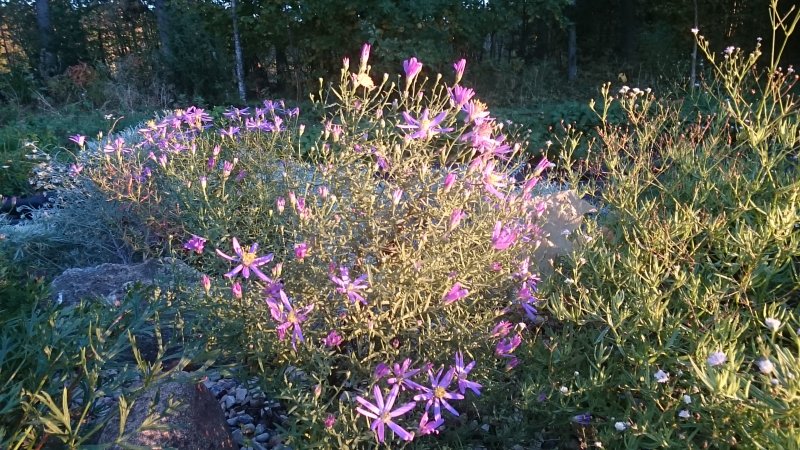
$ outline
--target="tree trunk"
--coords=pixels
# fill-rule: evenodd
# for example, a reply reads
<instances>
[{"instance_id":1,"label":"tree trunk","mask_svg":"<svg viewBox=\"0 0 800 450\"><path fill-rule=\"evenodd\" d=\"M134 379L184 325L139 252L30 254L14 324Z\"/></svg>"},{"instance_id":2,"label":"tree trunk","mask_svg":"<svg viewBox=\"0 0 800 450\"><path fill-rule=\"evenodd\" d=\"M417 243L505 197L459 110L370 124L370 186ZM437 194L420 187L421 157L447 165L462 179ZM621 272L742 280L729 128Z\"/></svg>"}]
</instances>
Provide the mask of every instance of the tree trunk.
<instances>
[{"instance_id":1,"label":"tree trunk","mask_svg":"<svg viewBox=\"0 0 800 450\"><path fill-rule=\"evenodd\" d=\"M231 0L231 12L233 24L233 32L235 56L235 66L239 97L243 104L246 102L246 94L244 80L244 73L242 51L239 32L236 8L236 0Z\"/></svg>"},{"instance_id":2,"label":"tree trunk","mask_svg":"<svg viewBox=\"0 0 800 450\"><path fill-rule=\"evenodd\" d=\"M697 82L696 68L697 64L697 54L698 48L697 37L696 32L693 38L693 46L691 66L690 83L692 91L695 89ZM694 12L694 31L698 31L698 7L697 0L693 0Z\"/></svg>"},{"instance_id":3,"label":"tree trunk","mask_svg":"<svg viewBox=\"0 0 800 450\"><path fill-rule=\"evenodd\" d=\"M36 0L35 4L36 8L37 24L40 43L40 56L39 67L40 75L46 78L54 74L56 67L56 63L55 56L52 50L52 30L49 4L49 0Z\"/></svg>"},{"instance_id":4,"label":"tree trunk","mask_svg":"<svg viewBox=\"0 0 800 450\"><path fill-rule=\"evenodd\" d=\"M155 0L155 7L154 11L156 18L156 22L159 39L160 49L162 56L166 62L170 60L172 56L172 52L170 42L169 21L166 9L166 0Z\"/></svg>"},{"instance_id":5,"label":"tree trunk","mask_svg":"<svg viewBox=\"0 0 800 450\"><path fill-rule=\"evenodd\" d=\"M577 62L576 25L574 21L570 21L568 25L568 80L571 82L577 80Z\"/></svg>"}]
</instances>

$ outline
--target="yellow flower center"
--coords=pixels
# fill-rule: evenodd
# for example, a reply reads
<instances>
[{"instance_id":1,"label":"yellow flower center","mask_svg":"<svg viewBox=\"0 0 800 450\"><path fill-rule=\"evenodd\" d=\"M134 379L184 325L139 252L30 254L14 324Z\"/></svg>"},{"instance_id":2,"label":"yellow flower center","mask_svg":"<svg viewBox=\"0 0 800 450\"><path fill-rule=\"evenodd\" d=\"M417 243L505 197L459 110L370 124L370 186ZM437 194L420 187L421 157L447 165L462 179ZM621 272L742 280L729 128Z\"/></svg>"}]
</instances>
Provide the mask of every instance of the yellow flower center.
<instances>
[{"instance_id":1,"label":"yellow flower center","mask_svg":"<svg viewBox=\"0 0 800 450\"><path fill-rule=\"evenodd\" d=\"M441 399L445 397L446 393L445 389L442 387L436 387L434 390L434 396L437 398Z\"/></svg>"},{"instance_id":2,"label":"yellow flower center","mask_svg":"<svg viewBox=\"0 0 800 450\"><path fill-rule=\"evenodd\" d=\"M287 316L287 322L294 323L298 322L297 321L297 318L294 311L289 311L288 315Z\"/></svg>"},{"instance_id":3,"label":"yellow flower center","mask_svg":"<svg viewBox=\"0 0 800 450\"><path fill-rule=\"evenodd\" d=\"M257 257L255 253L248 252L244 250L241 257L241 261L244 266L250 266L256 258Z\"/></svg>"}]
</instances>

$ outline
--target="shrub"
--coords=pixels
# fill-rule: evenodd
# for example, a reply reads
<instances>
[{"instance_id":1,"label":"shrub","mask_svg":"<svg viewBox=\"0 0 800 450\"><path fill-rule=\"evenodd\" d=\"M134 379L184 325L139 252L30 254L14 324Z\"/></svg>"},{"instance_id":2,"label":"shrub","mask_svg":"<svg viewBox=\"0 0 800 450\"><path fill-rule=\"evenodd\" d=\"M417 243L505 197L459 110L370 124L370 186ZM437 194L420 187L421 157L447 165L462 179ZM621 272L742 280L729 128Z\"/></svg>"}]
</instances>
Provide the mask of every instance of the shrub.
<instances>
[{"instance_id":1,"label":"shrub","mask_svg":"<svg viewBox=\"0 0 800 450\"><path fill-rule=\"evenodd\" d=\"M536 334L535 265L525 257L540 237L536 222L542 211L531 193L548 161L542 160L520 183L513 177L521 147L460 82L462 62L452 87L420 76L417 60L407 60L404 78L373 80L368 63L369 47L365 45L357 71L351 72L346 59L339 83L311 98L323 116L321 133L311 149L301 145L306 126L297 122L297 110L271 100L252 110L231 108L217 124L203 110L191 108L148 123L140 132L141 141L105 141L90 173L102 188L147 216L168 242L212 275L205 295L198 296L198 309L211 317L208 335L277 388L292 413L287 442L353 448L375 440L361 414L373 420L385 400L398 408L394 435L377 431L379 441L396 442L415 433L425 447L438 441L421 435L435 433L444 422L446 441L483 439L479 411L504 408L520 342ZM228 283L213 275L229 271L228 259L236 268L226 274Z\"/></svg>"},{"instance_id":2,"label":"shrub","mask_svg":"<svg viewBox=\"0 0 800 450\"><path fill-rule=\"evenodd\" d=\"M600 193L605 213L587 228L589 242L562 264L559 274L542 284L542 313L552 318L553 326L544 327L543 339L529 346L532 359L526 360L523 390L544 393L540 399L528 396L525 417L563 432L568 421L578 422L578 436L586 446L596 442L612 448L796 448L798 444L800 376L800 185L798 181L798 114L796 93L791 90L798 77L790 70L779 69L780 39L763 69L757 67L761 54L759 45L750 55L731 47L720 56L712 53L701 36L699 42L716 71L716 85L705 87L708 92L725 92L716 98L717 114L700 115L688 123L682 119L681 106L660 102L648 91L624 87L614 96L606 85L597 109L602 121L587 167L592 169L588 190ZM621 105L627 116L628 126L609 124L604 113L612 103ZM570 154L583 139L573 134L563 141L565 165L572 166ZM784 19L788 29L800 19L796 13ZM573 172L574 182L584 174Z\"/></svg>"}]
</instances>

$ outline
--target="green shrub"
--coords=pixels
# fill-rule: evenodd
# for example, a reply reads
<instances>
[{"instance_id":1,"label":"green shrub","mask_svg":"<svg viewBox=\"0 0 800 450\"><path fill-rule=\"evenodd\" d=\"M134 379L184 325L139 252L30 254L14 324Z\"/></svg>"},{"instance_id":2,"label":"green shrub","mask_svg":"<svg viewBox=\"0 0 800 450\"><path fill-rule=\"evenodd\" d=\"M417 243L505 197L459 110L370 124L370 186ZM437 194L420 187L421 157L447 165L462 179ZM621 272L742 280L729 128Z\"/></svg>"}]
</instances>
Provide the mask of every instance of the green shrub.
<instances>
[{"instance_id":1,"label":"green shrub","mask_svg":"<svg viewBox=\"0 0 800 450\"><path fill-rule=\"evenodd\" d=\"M599 117L613 104L621 105L631 126L614 125L603 120L587 167L595 168L588 178L596 181L587 189L600 192L604 213L586 229L586 245L564 262L559 274L542 285L543 309L553 324L544 328L543 338L531 346L522 390L542 393L542 398L528 397L524 412L528 419L564 433L572 416L586 413L578 435L586 446L598 442L609 448L796 448L800 443L800 202L797 96L790 89L798 77L790 70L779 69L780 40L764 68L758 68L760 48L748 55L733 48L716 57L701 36L698 41L715 68L717 83L706 91L726 93L716 99L717 114L701 115L688 124L682 119L681 106L658 102L649 92L623 88L616 96L603 88ZM570 154L581 137L572 135L564 144L565 165L572 166ZM785 23L796 24L800 15L794 14ZM585 174L573 173L573 182Z\"/></svg>"}]
</instances>

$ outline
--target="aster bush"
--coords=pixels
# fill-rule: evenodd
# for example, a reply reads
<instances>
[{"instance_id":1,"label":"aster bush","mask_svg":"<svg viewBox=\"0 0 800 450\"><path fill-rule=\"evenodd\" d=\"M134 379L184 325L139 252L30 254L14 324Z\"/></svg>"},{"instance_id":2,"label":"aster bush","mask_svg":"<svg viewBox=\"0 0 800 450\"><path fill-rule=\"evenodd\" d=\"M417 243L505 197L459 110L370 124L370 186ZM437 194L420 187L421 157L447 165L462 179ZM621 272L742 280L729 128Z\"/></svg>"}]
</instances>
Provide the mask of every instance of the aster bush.
<instances>
[{"instance_id":1,"label":"aster bush","mask_svg":"<svg viewBox=\"0 0 800 450\"><path fill-rule=\"evenodd\" d=\"M574 176L593 181L586 189L602 200L602 215L587 227L588 242L563 263L557 274L542 284L540 311L550 322L539 341L525 348L531 357L524 369L525 415L528 420L545 424L552 434L567 433L578 436L585 446L620 448L797 448L800 425L800 210L798 106L795 85L798 79L792 68L781 69L779 59L785 42L780 31L793 29L800 18L797 12L781 17L773 1L772 17L777 39L765 58L759 43L750 54L734 47L716 54L697 31L697 40L716 71L714 83L703 88L717 94L715 115L699 115L686 120L680 104L659 100L649 91L624 87L614 94L607 85L595 107L602 122L595 143L570 133L561 142L566 162L578 145L588 146L591 157ZM611 104L618 104L627 112L628 126L610 125L604 118Z\"/></svg>"},{"instance_id":2,"label":"aster bush","mask_svg":"<svg viewBox=\"0 0 800 450\"><path fill-rule=\"evenodd\" d=\"M108 195L131 206L162 236L163 248L183 255L205 273L193 308L205 322L201 330L211 344L262 378L286 403L291 414L284 437L290 445L354 448L379 442L392 447L407 442L436 448L446 442L485 441L489 427L482 414L504 414L520 345L538 334L540 319L535 304L537 262L528 258L542 236L537 224L544 206L534 195L536 183L550 164L545 158L531 167L523 164L522 139L499 123L462 81L467 61L454 63L454 82L446 84L443 76L426 77L423 63L412 57L404 62L401 76L373 75L369 62L370 46L364 45L356 68L345 57L338 85L322 85L312 99L321 124L311 143L304 135L313 128L299 119L299 111L280 101L266 101L256 107L228 109L218 121L199 108L172 112L147 123L134 138L111 137L83 154L91 176Z\"/></svg>"}]
</instances>

